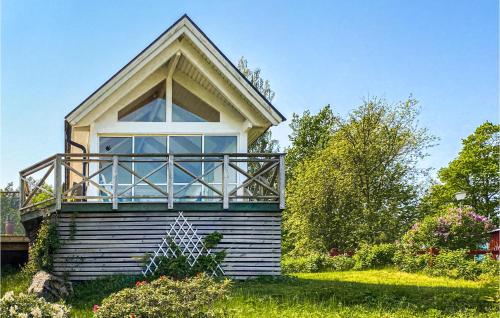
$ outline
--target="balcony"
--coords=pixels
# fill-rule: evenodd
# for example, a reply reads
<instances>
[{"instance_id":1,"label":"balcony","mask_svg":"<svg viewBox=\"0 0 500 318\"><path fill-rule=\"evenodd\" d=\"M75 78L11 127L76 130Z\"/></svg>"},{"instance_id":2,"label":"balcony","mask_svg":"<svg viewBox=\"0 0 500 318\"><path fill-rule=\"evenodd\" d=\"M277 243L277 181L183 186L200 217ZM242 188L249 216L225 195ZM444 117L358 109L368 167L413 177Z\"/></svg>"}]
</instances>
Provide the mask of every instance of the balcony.
<instances>
[{"instance_id":1,"label":"balcony","mask_svg":"<svg viewBox=\"0 0 500 318\"><path fill-rule=\"evenodd\" d=\"M59 211L63 206L99 204L101 208L105 205L115 211L125 205L129 207L138 204L156 204L170 210L183 206L197 204L210 204L224 210L228 210L230 205L245 204L249 206L253 204L272 204L281 210L285 208L285 170L283 153L265 154L235 153L166 154L97 154L57 154L25 169L20 172L20 210L22 215L34 211L48 209Z\"/></svg>"}]
</instances>

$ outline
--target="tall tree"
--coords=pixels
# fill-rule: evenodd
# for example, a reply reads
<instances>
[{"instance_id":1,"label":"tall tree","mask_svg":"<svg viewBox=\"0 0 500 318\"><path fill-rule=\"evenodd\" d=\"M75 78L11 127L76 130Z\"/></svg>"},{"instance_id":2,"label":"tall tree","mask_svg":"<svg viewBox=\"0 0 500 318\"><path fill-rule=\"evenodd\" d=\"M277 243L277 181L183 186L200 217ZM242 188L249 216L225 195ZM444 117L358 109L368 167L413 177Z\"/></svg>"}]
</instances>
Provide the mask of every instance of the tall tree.
<instances>
[{"instance_id":1,"label":"tall tree","mask_svg":"<svg viewBox=\"0 0 500 318\"><path fill-rule=\"evenodd\" d=\"M460 191L465 191L467 194L463 204L472 206L479 214L486 216L497 216L499 212L500 186L500 177L498 171L498 165L500 153L500 125L496 125L490 122L486 122L481 125L470 135L462 141L462 149L459 153L457 158L450 162L448 166L439 170L438 174L439 182L432 185L422 201L421 208L428 214L433 214L440 210L443 206L456 203L454 194Z\"/></svg>"},{"instance_id":2,"label":"tall tree","mask_svg":"<svg viewBox=\"0 0 500 318\"><path fill-rule=\"evenodd\" d=\"M238 68L243 75L247 77L254 87L270 102L274 99L275 93L271 88L269 80L264 80L261 76L261 70L258 68L251 70L248 66L248 62L245 57L241 57L238 63ZM252 153L268 153L279 152L279 142L275 139L274 139L270 130L265 131L254 143L249 146L248 151Z\"/></svg>"},{"instance_id":3,"label":"tall tree","mask_svg":"<svg viewBox=\"0 0 500 318\"><path fill-rule=\"evenodd\" d=\"M418 110L415 99L409 99L395 105L388 105L386 101L378 99L370 99L354 111L345 119L336 119L338 128L331 134L327 146L297 165L287 188L287 208L284 219L286 248L302 253L314 250L323 252L333 247L344 249L356 248L361 240L370 243L389 242L393 241L406 231L418 216L416 207L419 191L416 180L425 172L417 167L417 162L426 155L426 149L432 145L435 138L430 135L427 130L419 127L417 122Z\"/></svg>"},{"instance_id":4,"label":"tall tree","mask_svg":"<svg viewBox=\"0 0 500 318\"><path fill-rule=\"evenodd\" d=\"M309 110L304 111L301 117L294 113L290 125L292 131L289 137L291 145L287 150L286 163L287 175L287 179L292 178L292 172L298 164L315 153L317 151L324 148L327 144L331 136L337 127L338 119L333 113L329 104L320 110L317 114L311 114Z\"/></svg>"}]
</instances>

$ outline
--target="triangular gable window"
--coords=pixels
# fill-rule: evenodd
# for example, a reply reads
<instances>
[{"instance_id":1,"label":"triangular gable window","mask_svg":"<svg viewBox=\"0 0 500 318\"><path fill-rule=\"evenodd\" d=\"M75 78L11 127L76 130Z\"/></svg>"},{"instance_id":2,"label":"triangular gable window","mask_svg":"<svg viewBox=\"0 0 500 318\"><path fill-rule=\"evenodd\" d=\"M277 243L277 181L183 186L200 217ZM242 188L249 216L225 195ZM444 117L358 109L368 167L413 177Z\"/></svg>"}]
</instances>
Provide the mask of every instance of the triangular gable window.
<instances>
[{"instance_id":1,"label":"triangular gable window","mask_svg":"<svg viewBox=\"0 0 500 318\"><path fill-rule=\"evenodd\" d=\"M188 90L173 80L172 86L173 90L172 102L172 122L220 122L220 113L208 104L196 96Z\"/></svg>"},{"instance_id":2,"label":"triangular gable window","mask_svg":"<svg viewBox=\"0 0 500 318\"><path fill-rule=\"evenodd\" d=\"M166 122L166 102L165 91L166 85L165 81L163 81L155 86L133 102L119 111L118 114L118 121L125 122Z\"/></svg>"}]
</instances>

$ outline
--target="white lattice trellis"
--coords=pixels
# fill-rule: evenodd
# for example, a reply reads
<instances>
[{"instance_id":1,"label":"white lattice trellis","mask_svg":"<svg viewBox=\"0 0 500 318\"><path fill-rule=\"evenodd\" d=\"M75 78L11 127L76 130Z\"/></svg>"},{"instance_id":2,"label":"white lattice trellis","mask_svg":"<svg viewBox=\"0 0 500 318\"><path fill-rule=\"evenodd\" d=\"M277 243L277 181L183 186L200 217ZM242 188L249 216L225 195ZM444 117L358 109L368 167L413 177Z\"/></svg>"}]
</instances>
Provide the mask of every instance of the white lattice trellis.
<instances>
[{"instance_id":1,"label":"white lattice trellis","mask_svg":"<svg viewBox=\"0 0 500 318\"><path fill-rule=\"evenodd\" d=\"M191 267L195 264L199 256L204 255L211 255L211 249L206 248L201 237L197 233L197 231L187 220L180 211L179 214L173 223L170 224L166 235L162 238L162 242L158 244L158 248L154 254L149 259L149 263L142 272L144 276L146 276L155 272L159 265L158 257L162 256L169 257L177 257L176 252L171 246L171 243L175 243L180 253L186 257L188 262ZM224 271L218 263L212 273L212 276L224 275Z\"/></svg>"}]
</instances>

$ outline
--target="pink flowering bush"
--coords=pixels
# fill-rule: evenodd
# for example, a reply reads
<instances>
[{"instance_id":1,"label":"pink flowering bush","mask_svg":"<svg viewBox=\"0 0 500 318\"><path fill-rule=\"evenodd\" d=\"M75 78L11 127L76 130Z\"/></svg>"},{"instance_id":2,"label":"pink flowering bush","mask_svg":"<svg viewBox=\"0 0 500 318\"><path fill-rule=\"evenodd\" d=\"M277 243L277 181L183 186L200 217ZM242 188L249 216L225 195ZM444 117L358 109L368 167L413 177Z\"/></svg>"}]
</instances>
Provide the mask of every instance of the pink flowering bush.
<instances>
[{"instance_id":1,"label":"pink flowering bush","mask_svg":"<svg viewBox=\"0 0 500 318\"><path fill-rule=\"evenodd\" d=\"M461 208L451 207L436 216L429 216L425 218L420 222L414 224L412 228L404 235L401 243L406 251L413 251L426 250L430 248L447 249L451 250L464 249L472 250L477 249L479 245L487 242L489 236L488 231L493 228L491 221L488 218L476 213L472 207L465 207Z\"/></svg>"},{"instance_id":2,"label":"pink flowering bush","mask_svg":"<svg viewBox=\"0 0 500 318\"><path fill-rule=\"evenodd\" d=\"M477 261L468 251L479 249L481 244L486 243L489 237L488 231L492 229L492 224L489 219L476 213L471 207L460 208L452 207L435 216L429 216L414 225L403 237L397 246L397 250L393 259L394 263L400 270L410 272L422 271L430 275L473 280L480 279L489 279L498 276L499 265L497 261L492 260L490 255L485 255L484 261Z\"/></svg>"}]
</instances>

